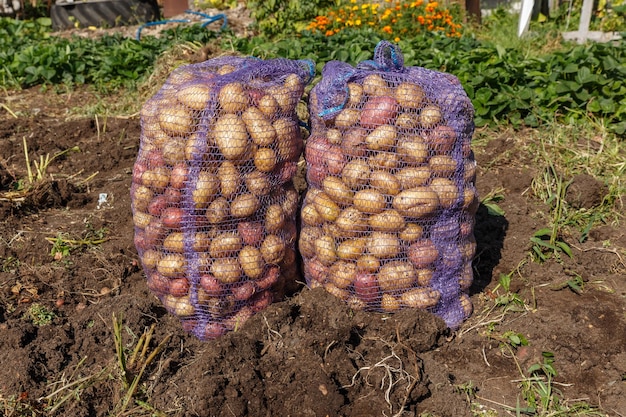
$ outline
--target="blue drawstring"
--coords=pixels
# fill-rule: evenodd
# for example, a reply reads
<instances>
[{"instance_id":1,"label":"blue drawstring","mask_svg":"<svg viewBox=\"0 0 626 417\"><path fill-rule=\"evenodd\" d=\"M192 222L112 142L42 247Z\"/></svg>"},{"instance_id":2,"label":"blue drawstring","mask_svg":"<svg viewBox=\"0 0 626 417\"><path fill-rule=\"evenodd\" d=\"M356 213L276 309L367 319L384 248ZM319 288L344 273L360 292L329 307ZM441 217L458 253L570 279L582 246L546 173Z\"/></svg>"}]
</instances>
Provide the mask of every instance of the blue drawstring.
<instances>
[{"instance_id":1,"label":"blue drawstring","mask_svg":"<svg viewBox=\"0 0 626 417\"><path fill-rule=\"evenodd\" d=\"M213 16L208 15L204 13L191 10L186 10L185 13L198 15L203 17L201 27L204 28L208 25L220 19L224 20L220 29L221 30L225 28L227 24L227 19L226 15L222 14L218 14ZM144 28L147 27L170 23L190 23L193 21L189 19L168 19L159 21L148 22L140 26L137 31L136 38L139 41L141 37L141 33Z\"/></svg>"}]
</instances>

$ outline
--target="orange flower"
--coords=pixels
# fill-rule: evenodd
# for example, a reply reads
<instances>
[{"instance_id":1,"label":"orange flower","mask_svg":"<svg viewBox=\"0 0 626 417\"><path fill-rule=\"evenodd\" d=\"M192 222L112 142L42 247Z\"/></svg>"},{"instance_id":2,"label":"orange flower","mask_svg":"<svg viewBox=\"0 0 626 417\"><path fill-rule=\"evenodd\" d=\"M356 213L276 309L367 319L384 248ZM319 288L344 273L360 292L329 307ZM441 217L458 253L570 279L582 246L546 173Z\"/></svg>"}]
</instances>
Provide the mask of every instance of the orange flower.
<instances>
[{"instance_id":1,"label":"orange flower","mask_svg":"<svg viewBox=\"0 0 626 417\"><path fill-rule=\"evenodd\" d=\"M382 28L382 31L389 34L392 34L393 31L391 27L387 25Z\"/></svg>"},{"instance_id":2,"label":"orange flower","mask_svg":"<svg viewBox=\"0 0 626 417\"><path fill-rule=\"evenodd\" d=\"M333 30L329 30L325 32L325 36L327 36L328 37L333 35L334 34Z\"/></svg>"}]
</instances>

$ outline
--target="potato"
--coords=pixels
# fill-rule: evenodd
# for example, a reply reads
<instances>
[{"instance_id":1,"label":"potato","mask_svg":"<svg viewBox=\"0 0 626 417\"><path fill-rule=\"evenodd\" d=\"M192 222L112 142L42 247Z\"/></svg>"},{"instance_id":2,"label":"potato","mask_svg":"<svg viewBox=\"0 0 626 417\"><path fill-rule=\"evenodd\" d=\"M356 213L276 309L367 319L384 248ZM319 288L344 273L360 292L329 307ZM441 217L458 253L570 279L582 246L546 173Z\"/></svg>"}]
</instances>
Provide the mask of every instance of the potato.
<instances>
[{"instance_id":1,"label":"potato","mask_svg":"<svg viewBox=\"0 0 626 417\"><path fill-rule=\"evenodd\" d=\"M268 87L266 91L274 97L279 106L280 111L281 111L285 114L289 114L293 112L298 101L299 101L300 95L293 92L289 89L279 85Z\"/></svg>"},{"instance_id":2,"label":"potato","mask_svg":"<svg viewBox=\"0 0 626 417\"><path fill-rule=\"evenodd\" d=\"M358 210L363 213L373 213L371 214L381 213L385 209L386 205L386 201L384 196L378 191L371 189L366 189L356 192L353 199L354 207Z\"/></svg>"},{"instance_id":3,"label":"potato","mask_svg":"<svg viewBox=\"0 0 626 417\"><path fill-rule=\"evenodd\" d=\"M356 267L354 263L343 261L336 261L333 265L329 267L328 280L338 288L345 289L352 285L355 280L356 276Z\"/></svg>"},{"instance_id":4,"label":"potato","mask_svg":"<svg viewBox=\"0 0 626 417\"><path fill-rule=\"evenodd\" d=\"M161 219L164 227L171 229L177 229L181 227L185 215L183 209L178 207L166 207L161 215Z\"/></svg>"},{"instance_id":5,"label":"potato","mask_svg":"<svg viewBox=\"0 0 626 417\"><path fill-rule=\"evenodd\" d=\"M471 262L466 262L464 266L463 271L459 277L459 284L461 291L468 291L473 283L473 271Z\"/></svg>"},{"instance_id":6,"label":"potato","mask_svg":"<svg viewBox=\"0 0 626 417\"><path fill-rule=\"evenodd\" d=\"M425 98L425 92L419 85L412 83L407 82L403 82L396 87L395 92L395 97L399 105L404 108L413 109L420 108Z\"/></svg>"},{"instance_id":7,"label":"potato","mask_svg":"<svg viewBox=\"0 0 626 417\"><path fill-rule=\"evenodd\" d=\"M132 192L132 204L133 210L137 211L147 212L148 205L153 201L154 197L154 192L146 186L141 185L134 188Z\"/></svg>"},{"instance_id":8,"label":"potato","mask_svg":"<svg viewBox=\"0 0 626 417\"><path fill-rule=\"evenodd\" d=\"M468 294L464 293L462 293L459 297L459 301L464 314L464 319L466 319L470 317L473 311L473 305L471 300Z\"/></svg>"},{"instance_id":9,"label":"potato","mask_svg":"<svg viewBox=\"0 0 626 417\"><path fill-rule=\"evenodd\" d=\"M152 272L147 274L147 286L149 290L160 298L160 297L169 293L170 279L165 277L156 272Z\"/></svg>"},{"instance_id":10,"label":"potato","mask_svg":"<svg viewBox=\"0 0 626 417\"><path fill-rule=\"evenodd\" d=\"M341 145L342 141L342 134L340 130L333 128L331 128L326 131L326 138L329 143L336 145Z\"/></svg>"},{"instance_id":11,"label":"potato","mask_svg":"<svg viewBox=\"0 0 626 417\"><path fill-rule=\"evenodd\" d=\"M242 239L244 244L254 246L259 246L264 236L265 231L262 223L255 221L251 222L245 221L239 221L237 225L237 230Z\"/></svg>"},{"instance_id":12,"label":"potato","mask_svg":"<svg viewBox=\"0 0 626 417\"><path fill-rule=\"evenodd\" d=\"M367 240L364 238L355 238L353 239L348 239L339 244L337 248L336 253L339 259L346 260L355 260L362 256L365 253L366 249Z\"/></svg>"},{"instance_id":13,"label":"potato","mask_svg":"<svg viewBox=\"0 0 626 417\"><path fill-rule=\"evenodd\" d=\"M348 207L342 210L336 219L335 224L341 231L344 237L350 237L356 235L357 233L366 231L368 226L367 217L355 207Z\"/></svg>"},{"instance_id":14,"label":"potato","mask_svg":"<svg viewBox=\"0 0 626 417\"><path fill-rule=\"evenodd\" d=\"M189 296L177 297L171 294L166 294L162 299L163 304L168 311L177 316L182 317L189 316L195 313L195 309L191 303Z\"/></svg>"},{"instance_id":15,"label":"potato","mask_svg":"<svg viewBox=\"0 0 626 417\"><path fill-rule=\"evenodd\" d=\"M251 216L255 214L261 207L261 202L254 194L246 193L238 196L233 199L230 205L230 213L233 217L238 218L243 218Z\"/></svg>"},{"instance_id":16,"label":"potato","mask_svg":"<svg viewBox=\"0 0 626 417\"><path fill-rule=\"evenodd\" d=\"M239 263L244 273L250 278L255 279L259 278L262 274L264 270L265 265L260 250L252 246L244 246L240 251L238 255Z\"/></svg>"},{"instance_id":17,"label":"potato","mask_svg":"<svg viewBox=\"0 0 626 417\"><path fill-rule=\"evenodd\" d=\"M346 301L350 298L350 293L348 290L339 288L334 284L331 282L327 282L323 284L323 288L330 294L341 300Z\"/></svg>"},{"instance_id":18,"label":"potato","mask_svg":"<svg viewBox=\"0 0 626 417\"><path fill-rule=\"evenodd\" d=\"M383 96L375 96L368 99L360 114L359 122L361 126L369 129L373 129L379 126L386 124L390 125L394 123L398 110L398 102L393 97Z\"/></svg>"},{"instance_id":19,"label":"potato","mask_svg":"<svg viewBox=\"0 0 626 417\"><path fill-rule=\"evenodd\" d=\"M277 156L275 151L271 148L260 148L255 151L253 159L254 164L258 171L266 173L273 171L276 166L277 162Z\"/></svg>"},{"instance_id":20,"label":"potato","mask_svg":"<svg viewBox=\"0 0 626 417\"><path fill-rule=\"evenodd\" d=\"M353 190L354 190L367 184L369 180L370 172L370 168L365 160L358 159L354 159L346 164L343 169L341 173L341 178L344 183Z\"/></svg>"},{"instance_id":21,"label":"potato","mask_svg":"<svg viewBox=\"0 0 626 417\"><path fill-rule=\"evenodd\" d=\"M366 155L366 148L365 139L367 135L367 131L362 128L353 128L344 133L342 138L341 149L343 155L354 158L362 157Z\"/></svg>"},{"instance_id":22,"label":"potato","mask_svg":"<svg viewBox=\"0 0 626 417\"><path fill-rule=\"evenodd\" d=\"M265 220L265 228L268 233L279 233L284 228L286 220L286 216L280 204L273 204L266 207Z\"/></svg>"},{"instance_id":23,"label":"potato","mask_svg":"<svg viewBox=\"0 0 626 417\"><path fill-rule=\"evenodd\" d=\"M388 85L386 81L378 74L370 74L364 78L362 85L364 94L368 96L391 96L391 89Z\"/></svg>"},{"instance_id":24,"label":"potato","mask_svg":"<svg viewBox=\"0 0 626 417\"><path fill-rule=\"evenodd\" d=\"M172 232L167 235L163 241L162 245L165 250L169 252L180 253L184 253L184 234L181 232Z\"/></svg>"},{"instance_id":25,"label":"potato","mask_svg":"<svg viewBox=\"0 0 626 417\"><path fill-rule=\"evenodd\" d=\"M293 73L288 75L287 76L284 81L283 84L286 88L294 92L296 92L300 95L303 93L304 89L304 85L301 79L297 74Z\"/></svg>"},{"instance_id":26,"label":"potato","mask_svg":"<svg viewBox=\"0 0 626 417\"><path fill-rule=\"evenodd\" d=\"M197 155L201 155L206 152L207 146L207 138L202 138L199 134L193 133L188 138L185 144L184 150L185 160L190 161L195 160Z\"/></svg>"},{"instance_id":27,"label":"potato","mask_svg":"<svg viewBox=\"0 0 626 417\"><path fill-rule=\"evenodd\" d=\"M346 105L350 108L354 108L359 107L363 96L363 87L359 84L351 82L347 84L348 90L348 99Z\"/></svg>"},{"instance_id":28,"label":"potato","mask_svg":"<svg viewBox=\"0 0 626 417\"><path fill-rule=\"evenodd\" d=\"M472 159L466 159L464 162L464 181L467 183L474 183L476 178L476 174L477 166L476 161Z\"/></svg>"},{"instance_id":29,"label":"potato","mask_svg":"<svg viewBox=\"0 0 626 417\"><path fill-rule=\"evenodd\" d=\"M451 208L459 198L459 190L455 183L449 179L445 178L434 178L430 184L430 189L434 191L438 196L440 204L443 208Z\"/></svg>"},{"instance_id":30,"label":"potato","mask_svg":"<svg viewBox=\"0 0 626 417\"><path fill-rule=\"evenodd\" d=\"M380 260L376 257L372 255L367 254L357 258L356 263L357 271L367 273L375 273L380 266Z\"/></svg>"},{"instance_id":31,"label":"potato","mask_svg":"<svg viewBox=\"0 0 626 417\"><path fill-rule=\"evenodd\" d=\"M397 297L396 297L391 294L384 294L382 295L381 304L381 308L386 312L394 312L400 309L401 305L401 304Z\"/></svg>"},{"instance_id":32,"label":"potato","mask_svg":"<svg viewBox=\"0 0 626 417\"><path fill-rule=\"evenodd\" d=\"M169 183L170 179L170 170L164 166L160 166L144 171L141 177L142 184L150 188L158 193L162 193L165 189Z\"/></svg>"},{"instance_id":33,"label":"potato","mask_svg":"<svg viewBox=\"0 0 626 417\"><path fill-rule=\"evenodd\" d=\"M430 179L431 173L430 169L424 165L420 167L408 167L400 169L395 175L399 182L402 190L406 190L426 185Z\"/></svg>"},{"instance_id":34,"label":"potato","mask_svg":"<svg viewBox=\"0 0 626 417\"><path fill-rule=\"evenodd\" d=\"M367 239L367 251L372 255L380 259L387 259L397 257L400 252L400 243L398 239L394 234L374 231Z\"/></svg>"},{"instance_id":35,"label":"potato","mask_svg":"<svg viewBox=\"0 0 626 417\"><path fill-rule=\"evenodd\" d=\"M245 124L248 133L253 143L259 146L267 147L274 143L277 136L275 128L265 114L258 107L250 106L242 113L241 118Z\"/></svg>"},{"instance_id":36,"label":"potato","mask_svg":"<svg viewBox=\"0 0 626 417\"><path fill-rule=\"evenodd\" d=\"M300 216L303 224L307 226L318 226L322 224L324 220L319 214L315 208L312 204L306 204L302 207Z\"/></svg>"},{"instance_id":37,"label":"potato","mask_svg":"<svg viewBox=\"0 0 626 417\"><path fill-rule=\"evenodd\" d=\"M280 135L277 140L276 147L279 162L280 161L297 162L302 153L303 147L302 135L299 127L295 123L292 127L296 128L288 134Z\"/></svg>"},{"instance_id":38,"label":"potato","mask_svg":"<svg viewBox=\"0 0 626 417\"><path fill-rule=\"evenodd\" d=\"M351 189L344 184L340 178L333 176L328 176L323 180L322 184L322 188L325 193L336 203L344 206L352 204L353 193Z\"/></svg>"},{"instance_id":39,"label":"potato","mask_svg":"<svg viewBox=\"0 0 626 417\"><path fill-rule=\"evenodd\" d=\"M211 85L207 83L194 82L196 83L186 85L177 90L175 94L178 101L187 107L191 108L191 109L200 111L205 109L211 97Z\"/></svg>"},{"instance_id":40,"label":"potato","mask_svg":"<svg viewBox=\"0 0 626 417\"><path fill-rule=\"evenodd\" d=\"M386 124L378 127L366 136L365 141L367 148L374 151L388 151L392 149L396 144L397 132L395 127L391 125Z\"/></svg>"},{"instance_id":41,"label":"potato","mask_svg":"<svg viewBox=\"0 0 626 417\"><path fill-rule=\"evenodd\" d=\"M220 90L217 97L219 106L224 113L233 113L240 112L248 108L250 99L242 83L238 82L233 82L223 86Z\"/></svg>"},{"instance_id":42,"label":"potato","mask_svg":"<svg viewBox=\"0 0 626 417\"><path fill-rule=\"evenodd\" d=\"M265 290L270 288L276 285L278 281L281 276L281 272L285 272L285 269L282 269L277 266L273 266L265 269L261 277L257 279L255 283L259 290Z\"/></svg>"},{"instance_id":43,"label":"potato","mask_svg":"<svg viewBox=\"0 0 626 417\"><path fill-rule=\"evenodd\" d=\"M337 259L336 244L333 236L323 235L315 239L314 243L315 256L321 263L327 266L332 265Z\"/></svg>"},{"instance_id":44,"label":"potato","mask_svg":"<svg viewBox=\"0 0 626 417\"><path fill-rule=\"evenodd\" d=\"M397 117L395 122L395 126L399 129L403 131L411 131L419 126L420 122L419 121L419 116L415 113L404 112L406 113L400 113Z\"/></svg>"},{"instance_id":45,"label":"potato","mask_svg":"<svg viewBox=\"0 0 626 417\"><path fill-rule=\"evenodd\" d=\"M258 100L257 105L258 108L269 120L273 120L277 115L280 108L278 103L274 97L270 94L265 94Z\"/></svg>"},{"instance_id":46,"label":"potato","mask_svg":"<svg viewBox=\"0 0 626 417\"><path fill-rule=\"evenodd\" d=\"M157 251L153 249L149 249L144 251L141 257L141 261L143 265L146 269L155 269L160 258L161 254Z\"/></svg>"},{"instance_id":47,"label":"potato","mask_svg":"<svg viewBox=\"0 0 626 417\"><path fill-rule=\"evenodd\" d=\"M202 171L198 174L198 178L195 189L192 192L192 198L195 204L196 208L201 208L205 207L217 197L220 185L220 179L214 174L207 171Z\"/></svg>"},{"instance_id":48,"label":"potato","mask_svg":"<svg viewBox=\"0 0 626 417\"><path fill-rule=\"evenodd\" d=\"M417 277L417 273L414 267L409 263L405 261L393 261L387 263L380 268L377 276L379 285L382 291L389 292L403 290L411 287L415 284Z\"/></svg>"},{"instance_id":49,"label":"potato","mask_svg":"<svg viewBox=\"0 0 626 417\"><path fill-rule=\"evenodd\" d=\"M425 287L429 286L432 284L432 280L434 275L434 271L431 269L418 269L417 272L417 282L419 286Z\"/></svg>"},{"instance_id":50,"label":"potato","mask_svg":"<svg viewBox=\"0 0 626 417\"><path fill-rule=\"evenodd\" d=\"M317 227L303 226L300 232L298 243L298 248L300 253L304 258L311 259L315 256L315 247L314 243L316 239L322 236L322 229Z\"/></svg>"},{"instance_id":51,"label":"potato","mask_svg":"<svg viewBox=\"0 0 626 417\"><path fill-rule=\"evenodd\" d=\"M397 169L400 163L399 156L396 152L376 152L369 158L368 162L371 169L376 170L392 170Z\"/></svg>"},{"instance_id":52,"label":"potato","mask_svg":"<svg viewBox=\"0 0 626 417\"><path fill-rule=\"evenodd\" d=\"M172 138L164 143L162 147L163 158L168 165L175 165L178 163L185 161L185 150L186 140Z\"/></svg>"},{"instance_id":53,"label":"potato","mask_svg":"<svg viewBox=\"0 0 626 417\"><path fill-rule=\"evenodd\" d=\"M183 276L185 274L186 266L186 261L183 255L179 254L163 254L163 256L158 260L157 265L157 270L161 275L165 277L172 278Z\"/></svg>"},{"instance_id":54,"label":"potato","mask_svg":"<svg viewBox=\"0 0 626 417\"><path fill-rule=\"evenodd\" d=\"M304 265L304 274L310 284L315 282L319 283L323 283L327 280L328 276L329 268L321 263L318 259L312 258L307 261Z\"/></svg>"},{"instance_id":55,"label":"potato","mask_svg":"<svg viewBox=\"0 0 626 417\"><path fill-rule=\"evenodd\" d=\"M141 229L144 229L149 225L153 218L154 217L149 214L141 211L135 211L133 214L133 225Z\"/></svg>"},{"instance_id":56,"label":"potato","mask_svg":"<svg viewBox=\"0 0 626 417\"><path fill-rule=\"evenodd\" d=\"M186 162L179 162L173 166L170 175L170 186L175 189L179 190L184 189L188 180L188 170Z\"/></svg>"},{"instance_id":57,"label":"potato","mask_svg":"<svg viewBox=\"0 0 626 417\"><path fill-rule=\"evenodd\" d=\"M274 234L269 234L262 242L260 250L263 257L266 263L271 264L279 264L284 258L286 249L286 245L284 241L278 236Z\"/></svg>"},{"instance_id":58,"label":"potato","mask_svg":"<svg viewBox=\"0 0 626 417\"><path fill-rule=\"evenodd\" d=\"M215 142L224 158L231 160L245 159L249 152L249 140L246 125L240 117L234 114L225 114L217 119L212 131Z\"/></svg>"},{"instance_id":59,"label":"potato","mask_svg":"<svg viewBox=\"0 0 626 417\"><path fill-rule=\"evenodd\" d=\"M220 192L223 197L230 198L234 196L238 192L241 185L241 176L239 171L236 165L230 161L223 161L218 168L217 175L219 179L220 183Z\"/></svg>"},{"instance_id":60,"label":"potato","mask_svg":"<svg viewBox=\"0 0 626 417\"><path fill-rule=\"evenodd\" d=\"M171 135L178 136L184 136L192 132L191 131L193 126L193 119L189 110L180 104L171 104L162 108L158 116L159 127L165 132Z\"/></svg>"},{"instance_id":61,"label":"potato","mask_svg":"<svg viewBox=\"0 0 626 417\"><path fill-rule=\"evenodd\" d=\"M358 110L350 108L343 108L335 118L335 126L336 126L342 129L345 129L355 125L359 121L359 117L362 113Z\"/></svg>"},{"instance_id":62,"label":"potato","mask_svg":"<svg viewBox=\"0 0 626 417\"><path fill-rule=\"evenodd\" d=\"M427 128L432 127L439 123L442 118L442 114L440 108L434 105L430 105L421 109L419 116L419 120L422 125Z\"/></svg>"},{"instance_id":63,"label":"potato","mask_svg":"<svg viewBox=\"0 0 626 417\"><path fill-rule=\"evenodd\" d=\"M244 181L249 192L253 195L259 197L269 194L272 188L272 186L266 173L255 170L244 176Z\"/></svg>"},{"instance_id":64,"label":"potato","mask_svg":"<svg viewBox=\"0 0 626 417\"><path fill-rule=\"evenodd\" d=\"M376 170L371 173L369 179L369 185L373 188L382 193L388 195L395 195L399 193L401 189L401 183L394 175L389 172L382 170Z\"/></svg>"},{"instance_id":65,"label":"potato","mask_svg":"<svg viewBox=\"0 0 626 417\"><path fill-rule=\"evenodd\" d=\"M420 239L409 246L407 253L408 258L415 267L419 269L427 268L439 258L439 251L430 239Z\"/></svg>"},{"instance_id":66,"label":"potato","mask_svg":"<svg viewBox=\"0 0 626 417\"><path fill-rule=\"evenodd\" d=\"M217 74L220 75L225 75L234 72L237 68L234 66L230 64L224 64L226 65L221 65L217 70Z\"/></svg>"},{"instance_id":67,"label":"potato","mask_svg":"<svg viewBox=\"0 0 626 417\"><path fill-rule=\"evenodd\" d=\"M277 142L291 141L295 137L299 139L301 136L299 127L296 121L291 117L284 117L275 121L273 124L277 137Z\"/></svg>"},{"instance_id":68,"label":"potato","mask_svg":"<svg viewBox=\"0 0 626 417\"><path fill-rule=\"evenodd\" d=\"M408 307L422 309L433 307L437 304L441 296L440 292L430 287L424 287L420 288L416 288L402 293L400 297L403 304Z\"/></svg>"},{"instance_id":69,"label":"potato","mask_svg":"<svg viewBox=\"0 0 626 417\"><path fill-rule=\"evenodd\" d=\"M240 265L238 259L230 257L231 258L218 258L213 260L210 269L210 273L223 284L232 284L239 281L242 276L242 270Z\"/></svg>"},{"instance_id":70,"label":"potato","mask_svg":"<svg viewBox=\"0 0 626 417\"><path fill-rule=\"evenodd\" d=\"M220 197L215 200L208 205L205 215L209 224L217 224L222 222L226 220L229 214L230 205L224 197Z\"/></svg>"},{"instance_id":71,"label":"potato","mask_svg":"<svg viewBox=\"0 0 626 417\"><path fill-rule=\"evenodd\" d=\"M428 136L428 140L431 149L438 153L451 153L455 146L457 141L457 135L454 129L445 125L441 125L434 128Z\"/></svg>"},{"instance_id":72,"label":"potato","mask_svg":"<svg viewBox=\"0 0 626 417\"><path fill-rule=\"evenodd\" d=\"M313 201L313 205L322 218L326 221L330 222L334 222L340 214L341 210L339 206L324 192L319 192L315 197Z\"/></svg>"},{"instance_id":73,"label":"potato","mask_svg":"<svg viewBox=\"0 0 626 417\"><path fill-rule=\"evenodd\" d=\"M397 210L401 215L416 218L421 218L433 214L437 209L439 205L439 198L437 193L429 187L418 187L403 191L394 197L392 204L393 208Z\"/></svg>"},{"instance_id":74,"label":"potato","mask_svg":"<svg viewBox=\"0 0 626 417\"><path fill-rule=\"evenodd\" d=\"M427 142L420 136L416 135L412 135L403 138L400 142L399 140L396 151L399 156L400 160L410 166L417 166L426 162L429 157L429 150Z\"/></svg>"},{"instance_id":75,"label":"potato","mask_svg":"<svg viewBox=\"0 0 626 417\"><path fill-rule=\"evenodd\" d=\"M188 278L175 278L170 281L169 292L170 294L176 297L182 297L189 294L189 287L190 287Z\"/></svg>"},{"instance_id":76,"label":"potato","mask_svg":"<svg viewBox=\"0 0 626 417\"><path fill-rule=\"evenodd\" d=\"M422 237L423 233L423 227L415 223L408 223L404 229L400 231L398 235L400 239L401 239L405 242L411 243Z\"/></svg>"},{"instance_id":77,"label":"potato","mask_svg":"<svg viewBox=\"0 0 626 417\"><path fill-rule=\"evenodd\" d=\"M299 201L300 197L298 191L291 185L287 185L283 188L279 189L284 192L284 197L282 200L281 206L287 218L292 218L295 216L299 206Z\"/></svg>"},{"instance_id":78,"label":"potato","mask_svg":"<svg viewBox=\"0 0 626 417\"><path fill-rule=\"evenodd\" d=\"M220 234L212 239L209 246L209 253L212 258L220 258L234 255L238 251L242 248L243 244L241 236L235 232L226 232Z\"/></svg>"},{"instance_id":79,"label":"potato","mask_svg":"<svg viewBox=\"0 0 626 417\"><path fill-rule=\"evenodd\" d=\"M430 158L429 162L429 166L433 176L439 177L452 178L455 174L458 165L456 161L451 157L446 155L435 155Z\"/></svg>"},{"instance_id":80,"label":"potato","mask_svg":"<svg viewBox=\"0 0 626 417\"><path fill-rule=\"evenodd\" d=\"M397 233L405 228L405 222L404 217L399 214L396 210L390 209L377 214L374 214L369 217L369 224L372 230L376 231Z\"/></svg>"}]
</instances>

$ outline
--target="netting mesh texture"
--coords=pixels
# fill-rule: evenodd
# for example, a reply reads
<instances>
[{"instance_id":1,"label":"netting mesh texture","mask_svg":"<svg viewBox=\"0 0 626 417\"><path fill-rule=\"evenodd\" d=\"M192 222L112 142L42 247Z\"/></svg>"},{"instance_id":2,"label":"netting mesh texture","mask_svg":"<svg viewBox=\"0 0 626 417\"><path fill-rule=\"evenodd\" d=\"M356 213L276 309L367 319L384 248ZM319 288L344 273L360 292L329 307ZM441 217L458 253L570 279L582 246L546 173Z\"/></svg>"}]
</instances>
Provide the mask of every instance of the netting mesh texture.
<instances>
[{"instance_id":1,"label":"netting mesh texture","mask_svg":"<svg viewBox=\"0 0 626 417\"><path fill-rule=\"evenodd\" d=\"M361 62L357 67L333 60L325 65L321 80L310 93L311 134L305 148L308 189L302 204L299 249L302 256L306 281L311 288L321 286L357 309L390 312L403 308L425 309L441 317L449 327L456 328L471 314L472 305L467 292L473 280L472 263L476 245L473 233L478 200L475 184L476 165L470 145L473 128L473 107L457 78L451 75L416 67L405 67L401 52L395 45L382 41L376 48L373 60Z\"/></svg>"},{"instance_id":2,"label":"netting mesh texture","mask_svg":"<svg viewBox=\"0 0 626 417\"><path fill-rule=\"evenodd\" d=\"M303 142L296 107L313 72L312 62L281 59L270 60L236 57L223 57L179 68L171 73L165 84L142 108L140 148L134 167L131 196L136 247L151 290L169 311L180 318L183 328L203 340L216 338L226 332L235 329L251 316L282 296L287 280L296 280L297 268L295 246L297 237L296 218L299 197L292 183L303 148Z\"/></svg>"}]
</instances>

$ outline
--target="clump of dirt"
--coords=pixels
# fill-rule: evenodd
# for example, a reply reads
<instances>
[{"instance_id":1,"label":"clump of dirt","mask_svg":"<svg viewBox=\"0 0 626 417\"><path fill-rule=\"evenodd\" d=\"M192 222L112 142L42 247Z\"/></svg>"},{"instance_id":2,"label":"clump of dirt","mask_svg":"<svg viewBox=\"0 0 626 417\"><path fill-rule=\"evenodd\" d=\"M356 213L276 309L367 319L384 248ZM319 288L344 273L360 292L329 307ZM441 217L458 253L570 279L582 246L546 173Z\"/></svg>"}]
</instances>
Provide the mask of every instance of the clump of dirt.
<instances>
[{"instance_id":1,"label":"clump of dirt","mask_svg":"<svg viewBox=\"0 0 626 417\"><path fill-rule=\"evenodd\" d=\"M0 230L0 404L19 404L36 415L105 417L120 412L125 390L115 345L112 316L122 320L122 349L129 357L143 334L154 325L146 356L162 342L161 350L146 368L127 410L137 416L154 414L133 401L137 399L169 416L272 416L276 415L363 416L404 415L471 416L473 399L502 416L521 400L520 381L528 377L527 368L544 360L543 352L553 353L559 394L566 399L581 399L613 417L626 410L625 357L622 344L626 337L626 266L623 255L624 231L610 224L592 227L587 241L572 245L573 257L539 264L528 261L529 239L540 227L550 208L526 192L535 175L509 139L496 139L494 147L474 149L480 167L477 182L481 197L502 189L501 216L480 205L476 220L477 255L474 261L475 280L471 290L475 314L453 333L435 316L411 309L391 315L354 311L322 290L305 289L301 275L292 277L295 293L252 317L239 330L205 343L188 334L149 291L134 248L129 189L139 141L139 119L107 118L105 131L93 119L67 120L43 116L0 121L0 153L6 161L5 169L18 179L26 177L22 141L24 135L34 156L53 154L77 145L80 150L53 161L41 191L32 195L30 208L2 199ZM50 325L35 324L30 313L35 304L49 313ZM508 294L499 283L500 275L513 276ZM43 115L59 114L59 109L43 107L45 100L37 99ZM510 335L523 335L529 344L511 344ZM128 368L128 379L139 374L141 362Z\"/></svg>"},{"instance_id":2,"label":"clump of dirt","mask_svg":"<svg viewBox=\"0 0 626 417\"><path fill-rule=\"evenodd\" d=\"M604 198L608 194L608 189L605 184L588 174L578 174L573 177L566 191L565 199L572 208L579 209L591 209L601 204Z\"/></svg>"}]
</instances>

